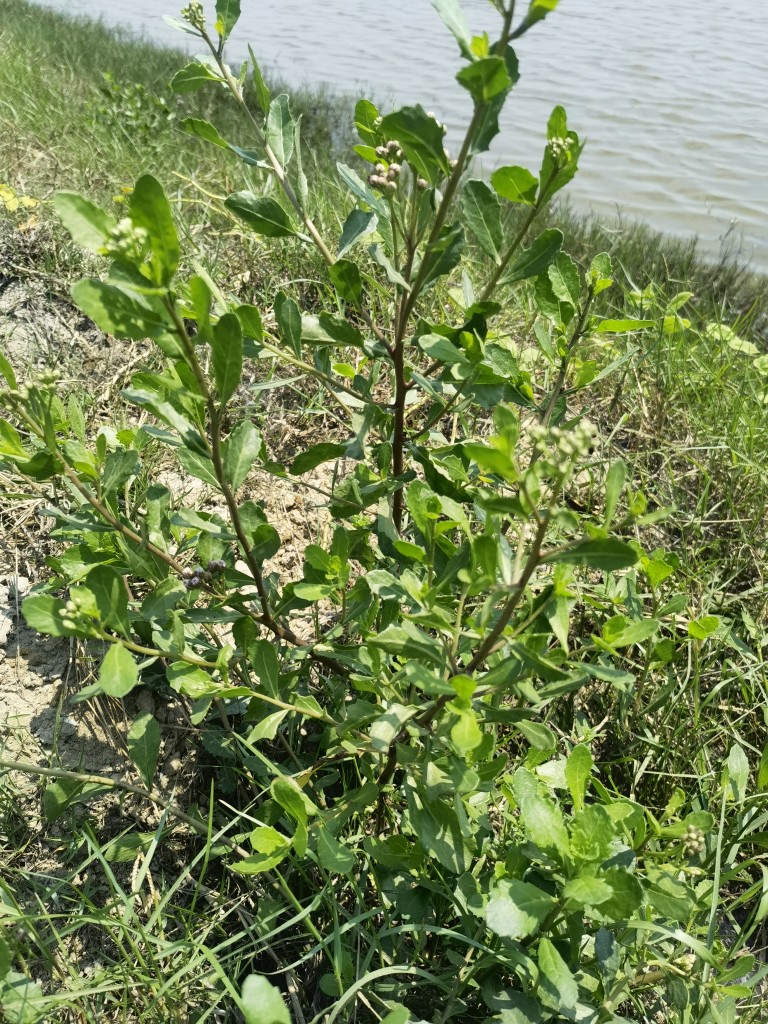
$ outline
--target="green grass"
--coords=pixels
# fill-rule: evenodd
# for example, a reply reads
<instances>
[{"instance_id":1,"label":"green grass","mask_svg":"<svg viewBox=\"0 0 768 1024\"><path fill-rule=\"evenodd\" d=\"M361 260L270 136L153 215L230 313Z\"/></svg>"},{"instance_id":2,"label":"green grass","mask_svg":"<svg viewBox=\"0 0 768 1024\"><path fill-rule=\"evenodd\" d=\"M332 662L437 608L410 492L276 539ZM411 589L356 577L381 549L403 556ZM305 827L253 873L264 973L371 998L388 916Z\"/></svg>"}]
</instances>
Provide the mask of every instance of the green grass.
<instances>
[{"instance_id":1,"label":"green grass","mask_svg":"<svg viewBox=\"0 0 768 1024\"><path fill-rule=\"evenodd\" d=\"M0 167L13 184L35 195L44 195L54 188L84 189L102 201L151 167L172 190L175 175L196 175L210 183L236 168L215 149L185 135L175 124L183 116L214 117L224 135L238 132L238 117L225 98L207 90L204 97L175 97L167 86L174 73L189 59L182 50L155 47L148 41L83 18L72 19L22 0L0 0ZM349 101L328 94L289 89L293 112L301 115L306 149L331 161L340 143L342 127L348 120ZM115 87L108 97L103 94L105 72L112 76ZM234 184L226 177L218 183L221 191ZM274 91L284 91L280 83L270 83Z\"/></svg>"},{"instance_id":2,"label":"green grass","mask_svg":"<svg viewBox=\"0 0 768 1024\"><path fill-rule=\"evenodd\" d=\"M595 688L551 723L564 731L596 727L603 781L660 812L678 784L706 806L733 742L742 744L754 768L763 751L767 700L763 652L768 644L768 566L766 562L768 487L767 375L763 373L768 303L766 282L732 259L713 264L699 257L694 241L669 240L629 221L608 224L555 209L550 220L566 232L566 247L582 265L598 251L610 251L619 272L601 307L612 316L670 317L666 328L596 345L592 355L602 365L634 348L631 357L585 401L604 433L599 466L619 456L626 460L632 483L668 513L636 534L645 549L666 548L680 563L666 593L689 594L682 616L720 615L724 627L712 641L691 646L688 660L645 672L642 696ZM359 931L357 973L391 954L392 936L365 929L367 892L345 879L342 900L327 877L312 916L282 933L271 916L276 905L233 883L211 852L168 815L144 830L148 846L138 857L120 849L121 827L68 811L54 826L37 822L34 801L7 774L0 777L0 908L14 926L14 952L29 975L45 980L51 1021L240 1021L230 1001L232 981L253 969L272 970L275 950L304 977L337 979L350 969L342 936ZM56 188L74 189L119 209L121 190L147 169L159 176L177 203L189 240L204 236L207 268L266 312L277 287L289 288L310 308L320 288L317 258L289 243L269 247L269 262L259 241L242 245L216 198L256 181L231 158L192 139L175 126L182 115L210 117L226 136L241 142L242 124L223 97L176 100L165 86L185 56L84 21L72 21L18 0L0 0L0 164L3 180L20 194L47 200ZM85 265L43 206L37 229L20 231L21 213L0 214L0 248L13 275L37 274L62 294ZM330 158L343 149L350 102L296 93L292 109L304 112L303 134L307 152L324 154L310 174L320 222L332 237L340 226L338 185L329 178ZM727 853L724 885L734 914L753 910L760 898L761 846L733 852L752 823L729 814L717 850ZM531 295L524 288L511 294L498 327L530 345ZM247 803L233 815L232 828L247 834L252 807ZM742 1019L759 1021L765 1009L755 1001ZM196 792L203 824L207 797L203 779ZM760 943L760 920L745 933L754 946ZM55 847L56 870L44 868L48 848ZM165 828L174 828L175 843L158 842ZM105 71L118 85L103 92ZM674 296L691 293L675 311ZM449 300L438 290L435 305Z\"/></svg>"}]
</instances>

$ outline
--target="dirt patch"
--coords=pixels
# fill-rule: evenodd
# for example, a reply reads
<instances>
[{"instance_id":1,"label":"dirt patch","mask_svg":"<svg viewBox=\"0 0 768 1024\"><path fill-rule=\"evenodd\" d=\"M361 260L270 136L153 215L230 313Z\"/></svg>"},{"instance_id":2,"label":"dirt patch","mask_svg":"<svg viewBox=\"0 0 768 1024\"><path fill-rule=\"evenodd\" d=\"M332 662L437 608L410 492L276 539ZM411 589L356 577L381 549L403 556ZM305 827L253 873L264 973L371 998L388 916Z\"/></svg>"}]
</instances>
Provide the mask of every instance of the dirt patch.
<instances>
[{"instance_id":1,"label":"dirt patch","mask_svg":"<svg viewBox=\"0 0 768 1024\"><path fill-rule=\"evenodd\" d=\"M63 768L100 774L123 768L123 757L104 723L89 705L73 703L72 696L78 686L77 651L73 641L41 636L26 626L20 612L21 601L32 585L25 577L0 577L0 742L6 756L28 760L32 755L40 763L54 762Z\"/></svg>"}]
</instances>

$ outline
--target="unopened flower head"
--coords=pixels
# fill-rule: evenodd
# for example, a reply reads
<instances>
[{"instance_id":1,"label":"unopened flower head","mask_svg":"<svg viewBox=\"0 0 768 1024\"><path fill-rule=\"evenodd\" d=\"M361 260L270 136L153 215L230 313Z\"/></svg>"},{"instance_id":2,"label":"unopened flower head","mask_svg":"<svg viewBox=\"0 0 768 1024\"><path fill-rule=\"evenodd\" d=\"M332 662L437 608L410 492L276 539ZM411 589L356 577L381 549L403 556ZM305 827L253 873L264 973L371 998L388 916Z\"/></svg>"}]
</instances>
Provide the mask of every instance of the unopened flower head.
<instances>
[{"instance_id":1,"label":"unopened flower head","mask_svg":"<svg viewBox=\"0 0 768 1024\"><path fill-rule=\"evenodd\" d=\"M181 11L181 16L186 22L199 31L204 31L206 27L206 23L203 5L200 0L191 0Z\"/></svg>"},{"instance_id":2,"label":"unopened flower head","mask_svg":"<svg viewBox=\"0 0 768 1024\"><path fill-rule=\"evenodd\" d=\"M704 834L701 829L693 825L689 825L683 837L683 851L686 856L691 857L704 853L706 848Z\"/></svg>"},{"instance_id":3,"label":"unopened flower head","mask_svg":"<svg viewBox=\"0 0 768 1024\"><path fill-rule=\"evenodd\" d=\"M111 231L104 249L105 254L117 259L126 259L131 260L140 259L146 250L149 240L148 232L142 227L134 225L130 218L122 218Z\"/></svg>"},{"instance_id":4,"label":"unopened flower head","mask_svg":"<svg viewBox=\"0 0 768 1024\"><path fill-rule=\"evenodd\" d=\"M548 144L551 155L553 159L556 163L563 163L573 142L571 138L554 137L550 139Z\"/></svg>"},{"instance_id":5,"label":"unopened flower head","mask_svg":"<svg viewBox=\"0 0 768 1024\"><path fill-rule=\"evenodd\" d=\"M562 471L567 470L571 465L592 452L597 434L596 426L587 420L583 420L574 427L567 429L537 425L531 429L531 438L535 450L544 458Z\"/></svg>"}]
</instances>

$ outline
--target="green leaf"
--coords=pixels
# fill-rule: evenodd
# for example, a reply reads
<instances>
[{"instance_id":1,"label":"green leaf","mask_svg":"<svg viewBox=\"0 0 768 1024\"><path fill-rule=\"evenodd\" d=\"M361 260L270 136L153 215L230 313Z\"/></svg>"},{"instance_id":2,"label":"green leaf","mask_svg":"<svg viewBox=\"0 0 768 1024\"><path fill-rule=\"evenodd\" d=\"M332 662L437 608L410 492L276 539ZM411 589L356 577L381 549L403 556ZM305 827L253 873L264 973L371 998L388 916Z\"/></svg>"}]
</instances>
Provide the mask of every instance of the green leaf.
<instances>
[{"instance_id":1,"label":"green leaf","mask_svg":"<svg viewBox=\"0 0 768 1024\"><path fill-rule=\"evenodd\" d=\"M459 45L462 55L468 59L472 56L471 46L472 40L471 34L463 11L458 0L432 0L432 5L455 38Z\"/></svg>"},{"instance_id":2,"label":"green leaf","mask_svg":"<svg viewBox=\"0 0 768 1024\"><path fill-rule=\"evenodd\" d=\"M597 334L611 333L615 334L632 332L641 330L645 330L656 327L656 321L652 320L636 319L606 319L599 323L597 329Z\"/></svg>"},{"instance_id":3,"label":"green leaf","mask_svg":"<svg viewBox=\"0 0 768 1024\"><path fill-rule=\"evenodd\" d=\"M235 26L240 16L240 0L216 0L216 11L217 19L215 25L215 29L223 41L226 40Z\"/></svg>"},{"instance_id":4,"label":"green leaf","mask_svg":"<svg viewBox=\"0 0 768 1024\"><path fill-rule=\"evenodd\" d=\"M541 723L530 721L524 719L514 723L513 727L523 735L533 748L548 753L554 752L557 742L555 735L552 731Z\"/></svg>"},{"instance_id":5,"label":"green leaf","mask_svg":"<svg viewBox=\"0 0 768 1024\"><path fill-rule=\"evenodd\" d=\"M397 1004L381 1019L380 1024L408 1024L411 1020L411 1014L407 1007L401 1004Z\"/></svg>"},{"instance_id":6,"label":"green leaf","mask_svg":"<svg viewBox=\"0 0 768 1024\"><path fill-rule=\"evenodd\" d=\"M269 110L271 99L270 92L265 82L259 65L250 44L248 50L251 59L253 83L257 101L262 113L266 116Z\"/></svg>"},{"instance_id":7,"label":"green leaf","mask_svg":"<svg viewBox=\"0 0 768 1024\"><path fill-rule=\"evenodd\" d=\"M605 808L598 804L591 804L576 812L571 819L571 852L576 859L588 864L600 864L610 856L615 830L613 821Z\"/></svg>"},{"instance_id":8,"label":"green leaf","mask_svg":"<svg viewBox=\"0 0 768 1024\"><path fill-rule=\"evenodd\" d=\"M369 729L369 735L372 748L379 753L386 754L398 736L403 726L414 714L415 708L397 703L390 705L378 716Z\"/></svg>"},{"instance_id":9,"label":"green leaf","mask_svg":"<svg viewBox=\"0 0 768 1024\"><path fill-rule=\"evenodd\" d=\"M0 352L0 373L5 379L10 388L15 389L17 388L17 380L12 366L6 357Z\"/></svg>"},{"instance_id":10,"label":"green leaf","mask_svg":"<svg viewBox=\"0 0 768 1024\"><path fill-rule=\"evenodd\" d=\"M341 162L337 162L338 173L353 195L370 207L384 220L389 219L389 210L385 201L368 187L354 170Z\"/></svg>"},{"instance_id":11,"label":"green leaf","mask_svg":"<svg viewBox=\"0 0 768 1024\"><path fill-rule=\"evenodd\" d=\"M10 1024L40 1024L49 1018L50 1000L44 996L40 985L22 973L10 971L0 983L0 1009L3 1013L3 1020Z\"/></svg>"},{"instance_id":12,"label":"green leaf","mask_svg":"<svg viewBox=\"0 0 768 1024\"><path fill-rule=\"evenodd\" d=\"M410 790L408 816L412 827L426 851L448 870L459 876L469 869L473 851L468 839L464 836L456 812L439 800L418 806Z\"/></svg>"},{"instance_id":13,"label":"green leaf","mask_svg":"<svg viewBox=\"0 0 768 1024\"><path fill-rule=\"evenodd\" d=\"M288 346L297 357L301 356L302 319L299 307L295 300L280 290L274 300L274 312L282 341Z\"/></svg>"},{"instance_id":14,"label":"green leaf","mask_svg":"<svg viewBox=\"0 0 768 1024\"><path fill-rule=\"evenodd\" d=\"M485 253L492 258L497 265L501 263L501 250L503 242L501 218L501 207L495 194L485 182L478 179L472 179L466 183L462 195L462 204L467 225L474 235L478 243Z\"/></svg>"},{"instance_id":15,"label":"green leaf","mask_svg":"<svg viewBox=\"0 0 768 1024\"><path fill-rule=\"evenodd\" d=\"M606 475L605 486L605 499L604 524L606 528L611 524L625 484L627 472L626 465L623 460L617 459L611 465Z\"/></svg>"},{"instance_id":16,"label":"green leaf","mask_svg":"<svg viewBox=\"0 0 768 1024\"><path fill-rule=\"evenodd\" d=\"M243 982L240 1004L246 1024L291 1024L291 1017L278 989L263 976L251 974Z\"/></svg>"},{"instance_id":17,"label":"green leaf","mask_svg":"<svg viewBox=\"0 0 768 1024\"><path fill-rule=\"evenodd\" d=\"M377 215L371 211L365 211L355 208L349 214L343 226L339 242L338 257L342 257L358 242L375 230L377 225Z\"/></svg>"},{"instance_id":18,"label":"green leaf","mask_svg":"<svg viewBox=\"0 0 768 1024\"><path fill-rule=\"evenodd\" d=\"M580 292L580 284L578 268L575 262L567 253L560 251L553 262L548 268L547 272L552 286L552 290L557 299L571 306L574 310L578 308Z\"/></svg>"},{"instance_id":19,"label":"green leaf","mask_svg":"<svg viewBox=\"0 0 768 1024\"><path fill-rule=\"evenodd\" d=\"M545 150L539 177L540 187L537 203L541 204L545 202L566 185L574 176L578 167L578 161L582 147L575 132L568 131L565 111L560 105L553 110L548 123L547 134L548 141ZM564 147L556 158L552 153L552 143L556 140Z\"/></svg>"},{"instance_id":20,"label":"green leaf","mask_svg":"<svg viewBox=\"0 0 768 1024\"><path fill-rule=\"evenodd\" d=\"M548 1011L544 1011L541 1004L517 991L509 990L503 994L503 1006L498 1015L492 1018L492 1024L545 1024L551 1019L551 1015Z\"/></svg>"},{"instance_id":21,"label":"green leaf","mask_svg":"<svg viewBox=\"0 0 768 1024\"><path fill-rule=\"evenodd\" d=\"M366 838L364 844L365 851L378 863L385 867L399 871L412 870L418 870L422 866L425 856L425 852L421 843L412 837L400 834L394 834L381 839Z\"/></svg>"},{"instance_id":22,"label":"green leaf","mask_svg":"<svg viewBox=\"0 0 768 1024\"><path fill-rule=\"evenodd\" d=\"M758 792L765 792L768 788L768 741L763 748L758 765L756 785Z\"/></svg>"},{"instance_id":23,"label":"green leaf","mask_svg":"<svg viewBox=\"0 0 768 1024\"><path fill-rule=\"evenodd\" d=\"M420 105L404 107L382 118L381 131L390 138L398 141L406 159L417 176L425 178L432 186L437 185L442 177L450 176L451 166L444 150L444 130L433 117L429 117Z\"/></svg>"},{"instance_id":24,"label":"green leaf","mask_svg":"<svg viewBox=\"0 0 768 1024\"><path fill-rule=\"evenodd\" d=\"M228 313L223 315L213 327L211 337L212 367L221 405L225 405L240 383L243 365L243 339L239 318L233 313Z\"/></svg>"},{"instance_id":25,"label":"green leaf","mask_svg":"<svg viewBox=\"0 0 768 1024\"><path fill-rule=\"evenodd\" d=\"M567 858L569 851L569 840L562 814L559 808L536 778L526 768L519 768L515 773L513 783L515 795L527 833L533 842L543 850L555 852L563 858Z\"/></svg>"},{"instance_id":26,"label":"green leaf","mask_svg":"<svg viewBox=\"0 0 768 1024\"><path fill-rule=\"evenodd\" d=\"M156 416L175 429L184 443L193 451L207 458L209 453L204 440L194 425L182 416L171 403L158 399L154 392L137 389L124 389L122 395L129 401L147 408Z\"/></svg>"},{"instance_id":27,"label":"green leaf","mask_svg":"<svg viewBox=\"0 0 768 1024\"><path fill-rule=\"evenodd\" d=\"M477 60L463 68L457 73L456 78L460 85L469 91L476 104L482 104L486 103L498 95L507 91L512 84L505 62L500 56L489 56L484 58Z\"/></svg>"},{"instance_id":28,"label":"green leaf","mask_svg":"<svg viewBox=\"0 0 768 1024\"><path fill-rule=\"evenodd\" d=\"M280 692L280 664L273 645L267 640L255 640L248 648L248 658L259 682L270 695L275 696Z\"/></svg>"},{"instance_id":29,"label":"green leaf","mask_svg":"<svg viewBox=\"0 0 768 1024\"><path fill-rule=\"evenodd\" d=\"M266 237L283 237L295 235L296 232L286 211L273 199L269 197L259 197L249 191L242 191L227 197L224 205L247 224L253 231Z\"/></svg>"},{"instance_id":30,"label":"green leaf","mask_svg":"<svg viewBox=\"0 0 768 1024\"><path fill-rule=\"evenodd\" d=\"M579 811L583 808L585 795L588 787L594 762L590 749L585 744L579 744L574 747L566 762L565 771L565 777L574 805L575 810Z\"/></svg>"},{"instance_id":31,"label":"green leaf","mask_svg":"<svg viewBox=\"0 0 768 1024\"><path fill-rule=\"evenodd\" d=\"M296 457L290 467L290 472L294 475L301 475L310 471L323 463L343 457L346 452L346 445L330 442L321 442Z\"/></svg>"},{"instance_id":32,"label":"green leaf","mask_svg":"<svg viewBox=\"0 0 768 1024\"><path fill-rule=\"evenodd\" d=\"M70 290L75 303L102 331L119 339L142 340L148 338L159 339L175 332L175 327L167 310L160 301L150 296L141 296L116 285L94 279L85 279L76 283Z\"/></svg>"},{"instance_id":33,"label":"green leaf","mask_svg":"<svg viewBox=\"0 0 768 1024\"><path fill-rule=\"evenodd\" d=\"M141 463L137 452L132 449L123 449L108 453L105 461L101 481L102 493L107 496L114 494L120 489L133 477L137 477L141 470Z\"/></svg>"},{"instance_id":34,"label":"green leaf","mask_svg":"<svg viewBox=\"0 0 768 1024\"><path fill-rule=\"evenodd\" d=\"M116 222L115 218L88 200L73 192L62 191L55 194L53 200L54 209L75 243L93 253L100 254Z\"/></svg>"},{"instance_id":35,"label":"green leaf","mask_svg":"<svg viewBox=\"0 0 768 1024\"><path fill-rule=\"evenodd\" d=\"M511 202L527 205L535 205L538 180L529 170L519 166L506 166L497 169L491 176L491 183L497 194Z\"/></svg>"},{"instance_id":36,"label":"green leaf","mask_svg":"<svg viewBox=\"0 0 768 1024\"><path fill-rule=\"evenodd\" d=\"M221 76L212 69L208 64L198 60L193 60L175 74L170 83L170 87L174 92L183 94L196 91L211 81L221 83Z\"/></svg>"},{"instance_id":37,"label":"green leaf","mask_svg":"<svg viewBox=\"0 0 768 1024\"><path fill-rule=\"evenodd\" d=\"M151 789L160 747L160 727L156 719L149 713L142 713L133 722L128 732L127 741L129 755L136 766L147 789Z\"/></svg>"},{"instance_id":38,"label":"green leaf","mask_svg":"<svg viewBox=\"0 0 768 1024\"><path fill-rule=\"evenodd\" d=\"M629 545L614 538L582 541L564 550L553 552L544 558L543 562L581 565L606 571L613 571L634 565L638 560L638 552Z\"/></svg>"},{"instance_id":39,"label":"green leaf","mask_svg":"<svg viewBox=\"0 0 768 1024\"><path fill-rule=\"evenodd\" d=\"M100 666L98 681L80 690L76 695L75 700L79 702L96 696L105 695L120 699L132 691L139 681L139 674L136 662L132 654L119 643L115 643L108 650Z\"/></svg>"},{"instance_id":40,"label":"green leaf","mask_svg":"<svg viewBox=\"0 0 768 1024\"><path fill-rule=\"evenodd\" d=\"M12 962L12 955L9 945L2 934L0 934L0 983L7 976L10 970Z\"/></svg>"},{"instance_id":41,"label":"green leaf","mask_svg":"<svg viewBox=\"0 0 768 1024\"><path fill-rule=\"evenodd\" d=\"M596 907L612 898L613 890L610 884L601 878L586 874L570 879L563 888L563 895L570 905L579 909L584 909L588 907Z\"/></svg>"},{"instance_id":42,"label":"green leaf","mask_svg":"<svg viewBox=\"0 0 768 1024\"><path fill-rule=\"evenodd\" d=\"M259 826L250 834L250 844L256 852L252 855L232 864L231 869L236 872L247 875L259 874L270 870L278 865L287 855L291 848L291 841L271 826Z\"/></svg>"},{"instance_id":43,"label":"green leaf","mask_svg":"<svg viewBox=\"0 0 768 1024\"><path fill-rule=\"evenodd\" d=\"M528 249L522 251L514 261L504 277L504 283L508 284L539 275L546 271L561 249L564 237L561 231L557 229L547 229L536 239Z\"/></svg>"},{"instance_id":44,"label":"green leaf","mask_svg":"<svg viewBox=\"0 0 768 1024\"><path fill-rule=\"evenodd\" d=\"M22 604L22 613L27 624L31 629L44 634L58 637L75 635L77 631L63 626L63 616L58 613L65 611L65 606L64 602L49 595L43 594L27 597Z\"/></svg>"},{"instance_id":45,"label":"green leaf","mask_svg":"<svg viewBox=\"0 0 768 1024\"><path fill-rule=\"evenodd\" d=\"M441 231L437 239L429 248L424 258L426 268L422 287L426 287L440 277L448 274L459 264L465 244L464 229L459 223L445 226Z\"/></svg>"},{"instance_id":46,"label":"green leaf","mask_svg":"<svg viewBox=\"0 0 768 1024\"><path fill-rule=\"evenodd\" d=\"M109 863L135 863L138 854L146 852L152 844L155 838L154 833L130 833L130 834L117 837L109 842L103 848L104 858Z\"/></svg>"},{"instance_id":47,"label":"green leaf","mask_svg":"<svg viewBox=\"0 0 768 1024\"><path fill-rule=\"evenodd\" d=\"M463 755L475 749L482 743L484 735L478 723L475 713L470 710L464 709L456 712L459 717L451 729L451 739L459 751Z\"/></svg>"},{"instance_id":48,"label":"green leaf","mask_svg":"<svg viewBox=\"0 0 768 1024\"><path fill-rule=\"evenodd\" d=\"M412 658L429 661L442 666L445 659L445 650L437 639L422 631L414 624L404 619L401 625L391 624L379 633L368 638L367 645L372 646L405 660Z\"/></svg>"},{"instance_id":49,"label":"green leaf","mask_svg":"<svg viewBox=\"0 0 768 1024\"><path fill-rule=\"evenodd\" d=\"M605 622L602 629L602 639L613 648L627 647L637 643L641 643L656 635L662 623L654 619L647 619L631 620L621 614L612 617Z\"/></svg>"},{"instance_id":50,"label":"green leaf","mask_svg":"<svg viewBox=\"0 0 768 1024\"><path fill-rule=\"evenodd\" d=\"M539 940L538 948L539 994L547 1004L557 1010L565 1009L573 1011L578 1000L578 989L575 978L553 943L545 937Z\"/></svg>"},{"instance_id":51,"label":"green leaf","mask_svg":"<svg viewBox=\"0 0 768 1024\"><path fill-rule=\"evenodd\" d=\"M114 568L99 565L93 568L86 577L86 586L94 598L102 624L122 634L126 637L130 637L131 629L128 611L128 598L124 579Z\"/></svg>"},{"instance_id":52,"label":"green leaf","mask_svg":"<svg viewBox=\"0 0 768 1024\"><path fill-rule=\"evenodd\" d=\"M244 420L234 429L222 446L223 452L223 466L225 479L233 491L237 491L260 458L263 447L263 441L259 432L250 420Z\"/></svg>"},{"instance_id":53,"label":"green leaf","mask_svg":"<svg viewBox=\"0 0 768 1024\"><path fill-rule=\"evenodd\" d=\"M263 325L261 315L259 311L255 306L247 304L243 304L236 307L233 311L240 323L242 332L244 337L258 341L263 340Z\"/></svg>"},{"instance_id":54,"label":"green leaf","mask_svg":"<svg viewBox=\"0 0 768 1024\"><path fill-rule=\"evenodd\" d=\"M507 92L503 91L491 99L488 103L476 107L476 126L472 136L469 154L473 156L486 151L499 131L499 116L506 100ZM516 55L511 46L507 46L503 55L510 82L512 86L519 80L519 63Z\"/></svg>"},{"instance_id":55,"label":"green leaf","mask_svg":"<svg viewBox=\"0 0 768 1024\"><path fill-rule=\"evenodd\" d=\"M340 874L348 874L356 864L354 854L346 847L339 843L325 827L321 827L318 835L317 846L317 853L320 864L327 871Z\"/></svg>"},{"instance_id":56,"label":"green leaf","mask_svg":"<svg viewBox=\"0 0 768 1024\"><path fill-rule=\"evenodd\" d=\"M500 880L492 891L485 912L487 926L497 935L517 941L532 935L545 921L557 905L557 901L551 896L532 884L512 878L505 878Z\"/></svg>"},{"instance_id":57,"label":"green leaf","mask_svg":"<svg viewBox=\"0 0 768 1024\"><path fill-rule=\"evenodd\" d=\"M327 269L331 280L342 298L358 306L362 302L363 289L361 276L358 267L350 261L345 259L339 259Z\"/></svg>"},{"instance_id":58,"label":"green leaf","mask_svg":"<svg viewBox=\"0 0 768 1024\"><path fill-rule=\"evenodd\" d=\"M282 93L271 102L267 119L267 141L283 169L289 164L295 148L295 126L290 113L288 96Z\"/></svg>"},{"instance_id":59,"label":"green leaf","mask_svg":"<svg viewBox=\"0 0 768 1024\"><path fill-rule=\"evenodd\" d=\"M309 816L317 813L317 807L294 780L287 777L276 777L270 787L270 792L273 798L295 821L306 824Z\"/></svg>"},{"instance_id":60,"label":"green leaf","mask_svg":"<svg viewBox=\"0 0 768 1024\"><path fill-rule=\"evenodd\" d=\"M130 200L130 215L134 225L147 231L148 235L158 282L167 285L172 279L178 267L180 254L178 236L173 220L170 204L159 182L152 176L147 174L139 178L134 187Z\"/></svg>"},{"instance_id":61,"label":"green leaf","mask_svg":"<svg viewBox=\"0 0 768 1024\"><path fill-rule=\"evenodd\" d=\"M743 749L737 742L731 748L727 757L724 775L724 785L728 785L729 798L739 803L746 798L750 772L749 762Z\"/></svg>"},{"instance_id":62,"label":"green leaf","mask_svg":"<svg viewBox=\"0 0 768 1024\"><path fill-rule=\"evenodd\" d=\"M636 877L623 868L613 867L601 873L600 878L611 887L612 894L610 899L600 904L598 912L600 918L611 923L628 920L634 916L644 902L644 894L642 886Z\"/></svg>"},{"instance_id":63,"label":"green leaf","mask_svg":"<svg viewBox=\"0 0 768 1024\"><path fill-rule=\"evenodd\" d=\"M380 244L376 243L368 248L369 253L374 260L384 271L390 283L400 287L406 291L410 291L410 285L395 267L392 261Z\"/></svg>"},{"instance_id":64,"label":"green leaf","mask_svg":"<svg viewBox=\"0 0 768 1024\"><path fill-rule=\"evenodd\" d=\"M709 615L688 622L687 631L690 636L697 640L703 641L714 635L720 627L720 617Z\"/></svg>"},{"instance_id":65,"label":"green leaf","mask_svg":"<svg viewBox=\"0 0 768 1024\"><path fill-rule=\"evenodd\" d=\"M461 365L468 366L469 362L463 351L447 338L441 335L431 334L422 336L417 339L417 345L431 360L435 360L445 365Z\"/></svg>"},{"instance_id":66,"label":"green leaf","mask_svg":"<svg viewBox=\"0 0 768 1024\"><path fill-rule=\"evenodd\" d=\"M138 668L133 655L120 644L116 643L110 647L102 662L99 672L98 688L100 692L108 696L119 698L126 696L137 684L139 680ZM89 585L91 574L88 578Z\"/></svg>"},{"instance_id":67,"label":"green leaf","mask_svg":"<svg viewBox=\"0 0 768 1024\"><path fill-rule=\"evenodd\" d=\"M525 20L526 27L529 27L544 19L550 13L555 10L558 4L559 0L530 0L529 8Z\"/></svg>"},{"instance_id":68,"label":"green leaf","mask_svg":"<svg viewBox=\"0 0 768 1024\"><path fill-rule=\"evenodd\" d=\"M183 130L201 139L226 150L231 150L231 146L226 140L222 138L217 129L207 121L197 118L189 117L181 120L180 125Z\"/></svg>"}]
</instances>

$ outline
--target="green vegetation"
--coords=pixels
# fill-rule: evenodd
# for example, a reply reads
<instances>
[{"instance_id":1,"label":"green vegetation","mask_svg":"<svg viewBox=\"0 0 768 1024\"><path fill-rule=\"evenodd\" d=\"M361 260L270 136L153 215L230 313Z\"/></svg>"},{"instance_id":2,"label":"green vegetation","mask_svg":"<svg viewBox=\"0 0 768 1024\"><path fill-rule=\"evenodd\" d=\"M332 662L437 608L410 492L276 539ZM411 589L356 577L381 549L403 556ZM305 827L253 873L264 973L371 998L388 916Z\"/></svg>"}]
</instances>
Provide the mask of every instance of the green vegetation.
<instances>
[{"instance_id":1,"label":"green vegetation","mask_svg":"<svg viewBox=\"0 0 768 1024\"><path fill-rule=\"evenodd\" d=\"M471 38L456 0L435 0L463 55L459 77L476 109L455 163L443 150L443 126L417 106L382 114L370 101L317 106L264 83L255 62L236 80L220 56L240 6L217 0L215 31L192 1L183 16L212 54L207 64L0 0L3 40L4 135L3 247L14 278L41 277L132 357L122 376L95 383L63 352L40 370L0 354L0 516L12 539L18 511L36 505L51 528L22 620L78 653L77 698L101 710L115 772L62 758L63 703L50 756L25 757L22 734L0 751L0 1015L11 1021L244 1021L248 1024L646 1022L708 1024L765 1019L768 808L765 539L768 365L763 284L735 265L707 266L689 245L577 221L551 202L577 172L582 144L558 105L548 121L541 168L501 167L488 182L472 178L471 156L487 149L518 73L511 42L555 9L554 0L532 0L525 14L498 0L498 40ZM302 538L275 511L291 500L310 523ZM349 138L329 119L348 109Z\"/></svg>"}]
</instances>

